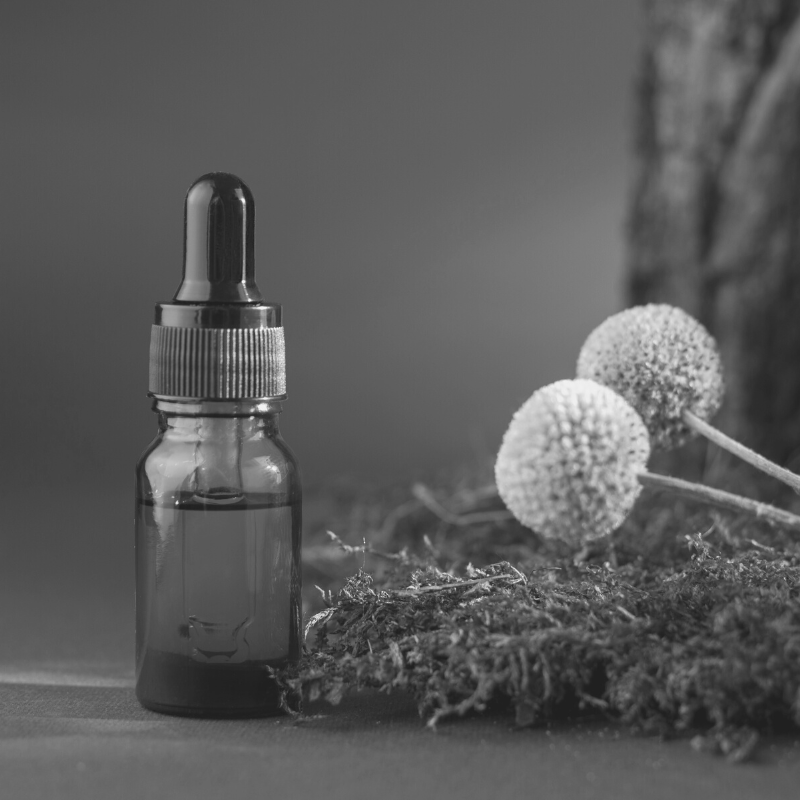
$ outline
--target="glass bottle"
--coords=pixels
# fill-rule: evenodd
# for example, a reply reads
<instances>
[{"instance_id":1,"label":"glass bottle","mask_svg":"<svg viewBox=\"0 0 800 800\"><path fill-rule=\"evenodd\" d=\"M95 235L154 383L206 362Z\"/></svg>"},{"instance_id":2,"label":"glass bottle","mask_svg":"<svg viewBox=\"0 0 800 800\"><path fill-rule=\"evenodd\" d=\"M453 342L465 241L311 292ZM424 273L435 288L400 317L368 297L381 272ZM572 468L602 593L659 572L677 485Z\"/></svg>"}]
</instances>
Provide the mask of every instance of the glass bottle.
<instances>
[{"instance_id":1,"label":"glass bottle","mask_svg":"<svg viewBox=\"0 0 800 800\"><path fill-rule=\"evenodd\" d=\"M286 391L280 306L263 304L254 280L252 233L254 217L252 195L239 179L221 172L200 178L187 193L184 279L172 303L157 305L151 345L151 393L160 431L138 462L136 475L136 691L139 701L148 709L173 714L222 717L259 716L279 712L279 693L269 670L299 659L301 640L300 552L301 540L301 491L297 464L279 433L278 417Z\"/></svg>"}]
</instances>

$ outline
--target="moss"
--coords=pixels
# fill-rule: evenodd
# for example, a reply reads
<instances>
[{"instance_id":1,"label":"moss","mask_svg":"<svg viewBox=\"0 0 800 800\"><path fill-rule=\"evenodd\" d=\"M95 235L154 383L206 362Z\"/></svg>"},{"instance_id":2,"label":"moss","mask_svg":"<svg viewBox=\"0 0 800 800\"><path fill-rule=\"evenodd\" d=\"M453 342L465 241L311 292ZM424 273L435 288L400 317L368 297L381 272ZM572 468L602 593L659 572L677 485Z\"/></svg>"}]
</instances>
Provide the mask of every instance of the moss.
<instances>
[{"instance_id":1,"label":"moss","mask_svg":"<svg viewBox=\"0 0 800 800\"><path fill-rule=\"evenodd\" d=\"M654 497L624 528L578 562L514 525L483 525L474 538L417 514L419 547L371 560L383 566L373 575L362 569L352 576L317 616L302 663L281 675L287 691L337 702L347 690L361 687L410 691L428 725L489 709L505 711L520 726L536 725L582 713L601 714L645 733L694 735L693 746L741 760L752 754L759 735L788 730L797 733L800 722L800 564L795 545L785 543L780 532L744 527L735 520L705 516L681 507L660 506ZM478 568L465 564L471 544L482 543L481 556L493 555L487 544L495 531L498 549L521 556L513 565L506 559ZM643 549L636 550L635 527L639 525ZM782 547L773 549L765 537L770 536ZM392 544L384 530L384 548Z\"/></svg>"}]
</instances>

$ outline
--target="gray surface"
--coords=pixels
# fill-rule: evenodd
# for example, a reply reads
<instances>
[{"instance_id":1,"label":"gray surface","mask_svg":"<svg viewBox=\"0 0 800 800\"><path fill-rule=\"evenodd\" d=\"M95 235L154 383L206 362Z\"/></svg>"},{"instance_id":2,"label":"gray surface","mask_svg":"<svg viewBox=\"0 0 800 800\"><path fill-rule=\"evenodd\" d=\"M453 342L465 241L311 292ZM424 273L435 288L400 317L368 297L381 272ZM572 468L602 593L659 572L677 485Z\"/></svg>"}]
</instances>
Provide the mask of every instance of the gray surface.
<instances>
[{"instance_id":1,"label":"gray surface","mask_svg":"<svg viewBox=\"0 0 800 800\"><path fill-rule=\"evenodd\" d=\"M796 798L800 771L800 747L787 740L774 740L762 748L757 764L732 766L717 758L695 753L686 741L668 742L636 737L605 724L561 726L546 730L511 731L507 718L474 718L427 731L407 697L365 693L353 696L336 709L316 704L304 723L285 718L239 721L208 721L166 717L143 710L134 699L131 680L111 671L107 676L83 673L74 665L68 670L29 672L7 668L0 672L0 798L213 798L222 796L360 798L454 797L643 798Z\"/></svg>"},{"instance_id":2,"label":"gray surface","mask_svg":"<svg viewBox=\"0 0 800 800\"><path fill-rule=\"evenodd\" d=\"M322 715L299 724L289 719L241 721L199 721L159 716L137 706L132 690L133 614L132 504L127 491L102 494L88 503L81 494L49 493L44 502L31 495L5 507L0 550L0 800L152 798L351 798L614 798L682 798L797 798L800 784L800 747L786 740L769 742L760 750L758 764L732 766L717 758L695 753L686 741L664 742L632 736L605 724L512 732L507 718L478 718L442 725L436 734L427 730L407 697L375 695L353 696L338 708L316 707L308 711Z\"/></svg>"}]
</instances>

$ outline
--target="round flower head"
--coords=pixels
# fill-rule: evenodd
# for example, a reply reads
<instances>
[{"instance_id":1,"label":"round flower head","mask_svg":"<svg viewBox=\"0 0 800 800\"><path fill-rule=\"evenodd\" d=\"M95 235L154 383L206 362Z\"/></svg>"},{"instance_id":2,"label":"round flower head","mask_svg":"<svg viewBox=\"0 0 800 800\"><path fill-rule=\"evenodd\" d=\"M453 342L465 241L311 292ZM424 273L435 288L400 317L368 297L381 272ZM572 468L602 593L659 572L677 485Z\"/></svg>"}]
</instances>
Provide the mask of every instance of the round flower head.
<instances>
[{"instance_id":1,"label":"round flower head","mask_svg":"<svg viewBox=\"0 0 800 800\"><path fill-rule=\"evenodd\" d=\"M641 489L637 476L645 469L650 451L648 432L637 412L620 396L608 388L590 380L562 380L539 389L516 412L504 436L496 461L495 474L498 492L513 515L524 525L547 537L562 539L575 547L588 540L601 537L619 526L630 511Z\"/></svg>"},{"instance_id":2,"label":"round flower head","mask_svg":"<svg viewBox=\"0 0 800 800\"><path fill-rule=\"evenodd\" d=\"M689 411L704 420L710 419L721 405L724 389L721 359L714 339L700 323L681 309L664 304L649 304L628 309L608 318L591 333L584 344L578 359L577 376L604 384L620 394L638 411L649 430L653 446L668 449L679 446L695 434L683 421L683 411Z\"/></svg>"}]
</instances>

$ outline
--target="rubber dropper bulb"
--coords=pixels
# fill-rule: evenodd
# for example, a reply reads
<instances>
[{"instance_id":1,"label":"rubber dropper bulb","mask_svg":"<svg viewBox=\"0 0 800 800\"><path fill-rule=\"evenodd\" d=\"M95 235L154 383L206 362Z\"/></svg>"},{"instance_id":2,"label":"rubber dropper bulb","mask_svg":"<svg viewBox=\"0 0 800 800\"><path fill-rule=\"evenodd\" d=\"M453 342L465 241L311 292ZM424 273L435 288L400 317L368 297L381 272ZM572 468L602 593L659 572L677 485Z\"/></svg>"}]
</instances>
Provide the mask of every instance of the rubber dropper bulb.
<instances>
[{"instance_id":1,"label":"rubber dropper bulb","mask_svg":"<svg viewBox=\"0 0 800 800\"><path fill-rule=\"evenodd\" d=\"M184 263L183 280L174 297L173 303L208 304L246 304L263 302L263 297L255 281L254 246L255 205L253 195L245 183L234 174L215 172L200 176L188 190L185 201L185 216Z\"/></svg>"}]
</instances>

